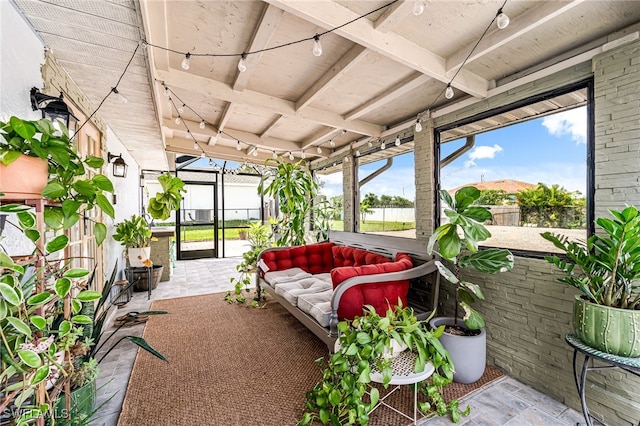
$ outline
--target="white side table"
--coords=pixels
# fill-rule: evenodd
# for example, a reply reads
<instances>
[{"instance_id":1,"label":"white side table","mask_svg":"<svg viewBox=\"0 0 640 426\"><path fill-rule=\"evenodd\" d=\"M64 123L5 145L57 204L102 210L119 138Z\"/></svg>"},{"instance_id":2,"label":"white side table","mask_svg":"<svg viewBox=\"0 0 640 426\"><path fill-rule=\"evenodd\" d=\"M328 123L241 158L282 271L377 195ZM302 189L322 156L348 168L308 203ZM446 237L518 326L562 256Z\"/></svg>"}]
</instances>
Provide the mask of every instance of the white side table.
<instances>
[{"instance_id":1,"label":"white side table","mask_svg":"<svg viewBox=\"0 0 640 426\"><path fill-rule=\"evenodd\" d=\"M408 419L413 421L414 426L417 422L417 401L418 389L414 387L414 405L413 418L385 402L387 398L400 388L401 385L414 385L425 380L431 376L435 369L431 362L427 363L423 372L419 373L414 373L415 361L417 354L405 350L392 360L391 366L392 368L392 376L389 384L396 386L383 397L379 401L377 405L369 412L371 413L380 406L383 405L402 415ZM378 383L383 383L383 377L381 372L373 371L370 376L372 381Z\"/></svg>"}]
</instances>

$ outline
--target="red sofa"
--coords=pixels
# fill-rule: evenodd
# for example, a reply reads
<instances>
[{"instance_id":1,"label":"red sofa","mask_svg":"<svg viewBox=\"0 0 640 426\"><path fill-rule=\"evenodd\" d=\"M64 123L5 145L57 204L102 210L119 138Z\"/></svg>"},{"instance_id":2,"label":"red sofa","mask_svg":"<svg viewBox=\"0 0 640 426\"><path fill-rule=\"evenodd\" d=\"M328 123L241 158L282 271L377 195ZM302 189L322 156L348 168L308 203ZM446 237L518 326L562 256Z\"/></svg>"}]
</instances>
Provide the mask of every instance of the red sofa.
<instances>
[{"instance_id":1,"label":"red sofa","mask_svg":"<svg viewBox=\"0 0 640 426\"><path fill-rule=\"evenodd\" d=\"M389 307L397 306L399 299L405 307L408 303L407 297L410 286L410 280L434 272L435 266L424 250L422 243L411 240L373 235L332 232L329 237L338 240L301 246L266 249L260 256L258 262L257 286L270 294L332 348L337 335L337 324L339 320L350 319L362 314L365 305L372 305L380 315L384 315ZM392 246L391 250L370 245L373 250L368 249L366 242L384 243L385 239ZM353 238L356 247L347 245Z\"/></svg>"}]
</instances>

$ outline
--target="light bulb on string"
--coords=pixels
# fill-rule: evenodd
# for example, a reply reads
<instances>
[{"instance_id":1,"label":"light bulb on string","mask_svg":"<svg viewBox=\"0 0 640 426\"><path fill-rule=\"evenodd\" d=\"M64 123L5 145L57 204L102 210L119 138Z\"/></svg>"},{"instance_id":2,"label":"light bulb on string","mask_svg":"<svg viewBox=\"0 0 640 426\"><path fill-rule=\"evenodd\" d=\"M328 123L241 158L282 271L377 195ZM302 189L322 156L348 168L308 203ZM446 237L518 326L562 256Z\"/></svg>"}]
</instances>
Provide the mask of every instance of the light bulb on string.
<instances>
[{"instance_id":1,"label":"light bulb on string","mask_svg":"<svg viewBox=\"0 0 640 426\"><path fill-rule=\"evenodd\" d=\"M116 96L116 98L120 103L125 104L129 101L120 93L116 87L114 87L113 86L112 91Z\"/></svg>"},{"instance_id":2,"label":"light bulb on string","mask_svg":"<svg viewBox=\"0 0 640 426\"><path fill-rule=\"evenodd\" d=\"M292 152L289 152L289 160L292 161L294 160L294 156Z\"/></svg>"},{"instance_id":3,"label":"light bulb on string","mask_svg":"<svg viewBox=\"0 0 640 426\"><path fill-rule=\"evenodd\" d=\"M205 129L205 121L203 120L202 119L199 125L200 130L201 129Z\"/></svg>"},{"instance_id":4,"label":"light bulb on string","mask_svg":"<svg viewBox=\"0 0 640 426\"><path fill-rule=\"evenodd\" d=\"M445 98L448 99L452 99L454 96L454 91L450 84L448 84L445 91Z\"/></svg>"},{"instance_id":5,"label":"light bulb on string","mask_svg":"<svg viewBox=\"0 0 640 426\"><path fill-rule=\"evenodd\" d=\"M253 156L256 157L258 156L258 149L257 147L255 148L254 149L252 153Z\"/></svg>"},{"instance_id":6,"label":"light bulb on string","mask_svg":"<svg viewBox=\"0 0 640 426\"><path fill-rule=\"evenodd\" d=\"M274 150L272 156L273 159L277 159L277 154Z\"/></svg>"},{"instance_id":7,"label":"light bulb on string","mask_svg":"<svg viewBox=\"0 0 640 426\"><path fill-rule=\"evenodd\" d=\"M247 70L246 63L246 53L242 53L242 54L237 67L240 72L244 72Z\"/></svg>"},{"instance_id":8,"label":"light bulb on string","mask_svg":"<svg viewBox=\"0 0 640 426\"><path fill-rule=\"evenodd\" d=\"M205 158L206 156L204 151L202 151L200 155L201 158Z\"/></svg>"},{"instance_id":9,"label":"light bulb on string","mask_svg":"<svg viewBox=\"0 0 640 426\"><path fill-rule=\"evenodd\" d=\"M177 108L177 112L180 114L184 113L184 109L185 105L184 103L182 106Z\"/></svg>"},{"instance_id":10,"label":"light bulb on string","mask_svg":"<svg viewBox=\"0 0 640 426\"><path fill-rule=\"evenodd\" d=\"M355 155L357 157L359 157L361 154L359 150L356 150Z\"/></svg>"},{"instance_id":11,"label":"light bulb on string","mask_svg":"<svg viewBox=\"0 0 640 426\"><path fill-rule=\"evenodd\" d=\"M242 149L241 146L240 142L238 139L236 146L236 150L239 151Z\"/></svg>"},{"instance_id":12,"label":"light bulb on string","mask_svg":"<svg viewBox=\"0 0 640 426\"><path fill-rule=\"evenodd\" d=\"M385 150L386 149L386 145L384 141L383 141L380 146L381 151L382 150Z\"/></svg>"},{"instance_id":13,"label":"light bulb on string","mask_svg":"<svg viewBox=\"0 0 640 426\"><path fill-rule=\"evenodd\" d=\"M399 136L400 135L396 136L395 141L395 146L400 146L401 144L401 140Z\"/></svg>"},{"instance_id":14,"label":"light bulb on string","mask_svg":"<svg viewBox=\"0 0 640 426\"><path fill-rule=\"evenodd\" d=\"M200 148L197 142L195 142L194 145L194 150L199 150Z\"/></svg>"},{"instance_id":15,"label":"light bulb on string","mask_svg":"<svg viewBox=\"0 0 640 426\"><path fill-rule=\"evenodd\" d=\"M188 53L186 53L185 57L182 61L181 63L181 67L185 70L189 70L190 66L190 59L191 55L188 51Z\"/></svg>"},{"instance_id":16,"label":"light bulb on string","mask_svg":"<svg viewBox=\"0 0 640 426\"><path fill-rule=\"evenodd\" d=\"M302 159L306 159L306 152L303 150L301 153L301 157Z\"/></svg>"},{"instance_id":17,"label":"light bulb on string","mask_svg":"<svg viewBox=\"0 0 640 426\"><path fill-rule=\"evenodd\" d=\"M331 147L335 147L335 142L331 139L330 141L329 139L329 144Z\"/></svg>"},{"instance_id":18,"label":"light bulb on string","mask_svg":"<svg viewBox=\"0 0 640 426\"><path fill-rule=\"evenodd\" d=\"M369 148L373 147L373 143L372 140L369 140L367 144Z\"/></svg>"},{"instance_id":19,"label":"light bulb on string","mask_svg":"<svg viewBox=\"0 0 640 426\"><path fill-rule=\"evenodd\" d=\"M425 5L422 0L414 0L413 9L412 11L415 16L419 16L420 15L424 12L425 8Z\"/></svg>"},{"instance_id":20,"label":"light bulb on string","mask_svg":"<svg viewBox=\"0 0 640 426\"><path fill-rule=\"evenodd\" d=\"M209 159L209 166L213 166L213 159Z\"/></svg>"},{"instance_id":21,"label":"light bulb on string","mask_svg":"<svg viewBox=\"0 0 640 426\"><path fill-rule=\"evenodd\" d=\"M317 153L320 154L322 153L322 149L319 145L317 148Z\"/></svg>"},{"instance_id":22,"label":"light bulb on string","mask_svg":"<svg viewBox=\"0 0 640 426\"><path fill-rule=\"evenodd\" d=\"M348 156L344 158L344 163L349 163L349 157Z\"/></svg>"},{"instance_id":23,"label":"light bulb on string","mask_svg":"<svg viewBox=\"0 0 640 426\"><path fill-rule=\"evenodd\" d=\"M164 95L165 97L169 97L170 93L168 86L164 86Z\"/></svg>"},{"instance_id":24,"label":"light bulb on string","mask_svg":"<svg viewBox=\"0 0 640 426\"><path fill-rule=\"evenodd\" d=\"M419 119L416 121L415 130L417 132L421 132L422 130L422 126Z\"/></svg>"},{"instance_id":25,"label":"light bulb on string","mask_svg":"<svg viewBox=\"0 0 640 426\"><path fill-rule=\"evenodd\" d=\"M509 17L502 11L501 7L498 11L496 18L496 24L499 29L504 29L509 25L510 21Z\"/></svg>"},{"instance_id":26,"label":"light bulb on string","mask_svg":"<svg viewBox=\"0 0 640 426\"><path fill-rule=\"evenodd\" d=\"M314 38L314 42L313 49L312 51L314 56L318 57L322 55L323 51L320 41L320 37L317 33L313 38Z\"/></svg>"},{"instance_id":27,"label":"light bulb on string","mask_svg":"<svg viewBox=\"0 0 640 426\"><path fill-rule=\"evenodd\" d=\"M181 124L181 118L179 115L177 118L176 116L175 123L175 124L179 124L177 125Z\"/></svg>"}]
</instances>

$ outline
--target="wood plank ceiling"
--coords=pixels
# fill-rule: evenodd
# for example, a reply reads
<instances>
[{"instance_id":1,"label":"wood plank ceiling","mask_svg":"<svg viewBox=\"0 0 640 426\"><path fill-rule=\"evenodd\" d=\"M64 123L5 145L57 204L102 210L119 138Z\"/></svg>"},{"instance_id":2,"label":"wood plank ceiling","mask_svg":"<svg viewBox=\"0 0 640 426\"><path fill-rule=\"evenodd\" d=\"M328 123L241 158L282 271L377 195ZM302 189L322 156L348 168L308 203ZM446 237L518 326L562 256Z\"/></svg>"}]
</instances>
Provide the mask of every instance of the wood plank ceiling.
<instances>
[{"instance_id":1,"label":"wood plank ceiling","mask_svg":"<svg viewBox=\"0 0 640 426\"><path fill-rule=\"evenodd\" d=\"M125 106L109 102L100 111L143 169L167 169L165 152L260 163L274 155L311 159L330 156L333 152L388 135L409 125L430 106L432 113L471 98L481 99L504 81L593 49L617 37L636 32L640 27L640 8L636 1L507 1L503 11L510 17L510 25L502 30L490 24L503 2L490 0L450 1L423 1L424 13L413 15L415 0L382 1L378 0L269 0L263 1L83 0L15 0L16 5L95 105L108 93L140 40L145 39L149 46L138 50L118 90L130 100ZM312 55L313 35L330 31L320 37L322 56ZM449 100L442 95L453 75L454 98ZM461 70L461 65L487 27L487 32ZM243 73L237 65L243 52L260 52L247 54ZM188 51L191 55L188 71L180 66Z\"/></svg>"}]
</instances>

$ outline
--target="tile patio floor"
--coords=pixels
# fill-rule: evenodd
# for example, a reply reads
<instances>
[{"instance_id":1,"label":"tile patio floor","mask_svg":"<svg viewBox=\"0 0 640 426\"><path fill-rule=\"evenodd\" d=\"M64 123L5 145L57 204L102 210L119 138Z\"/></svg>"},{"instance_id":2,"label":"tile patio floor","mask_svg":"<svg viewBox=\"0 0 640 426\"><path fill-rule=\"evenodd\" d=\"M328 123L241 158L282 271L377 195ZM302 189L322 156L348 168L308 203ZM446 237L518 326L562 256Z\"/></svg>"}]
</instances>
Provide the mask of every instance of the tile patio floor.
<instances>
[{"instance_id":1,"label":"tile patio floor","mask_svg":"<svg viewBox=\"0 0 640 426\"><path fill-rule=\"evenodd\" d=\"M460 407L471 406L471 416L462 419L459 425L472 426L532 426L553 425L564 426L584 424L584 419L580 413L513 379L505 376L461 400ZM152 293L151 301L155 300L222 292L233 287L229 283L229 277L238 276L234 266L239 262L240 258L226 258L183 261L177 261L172 277L169 281L161 282ZM136 352L136 346L129 342L122 342L100 365L101 374L98 380L98 406L104 404L91 426L116 426ZM150 304L147 298L147 292L135 292L131 301L124 307L111 314L111 319L126 312L147 310ZM449 421L439 417L419 422L420 426L435 426L454 425ZM124 334L141 335L144 328L142 324L123 328L118 332ZM107 333L113 332L114 328L106 327ZM151 425L124 425L128 426L153 426Z\"/></svg>"}]
</instances>

